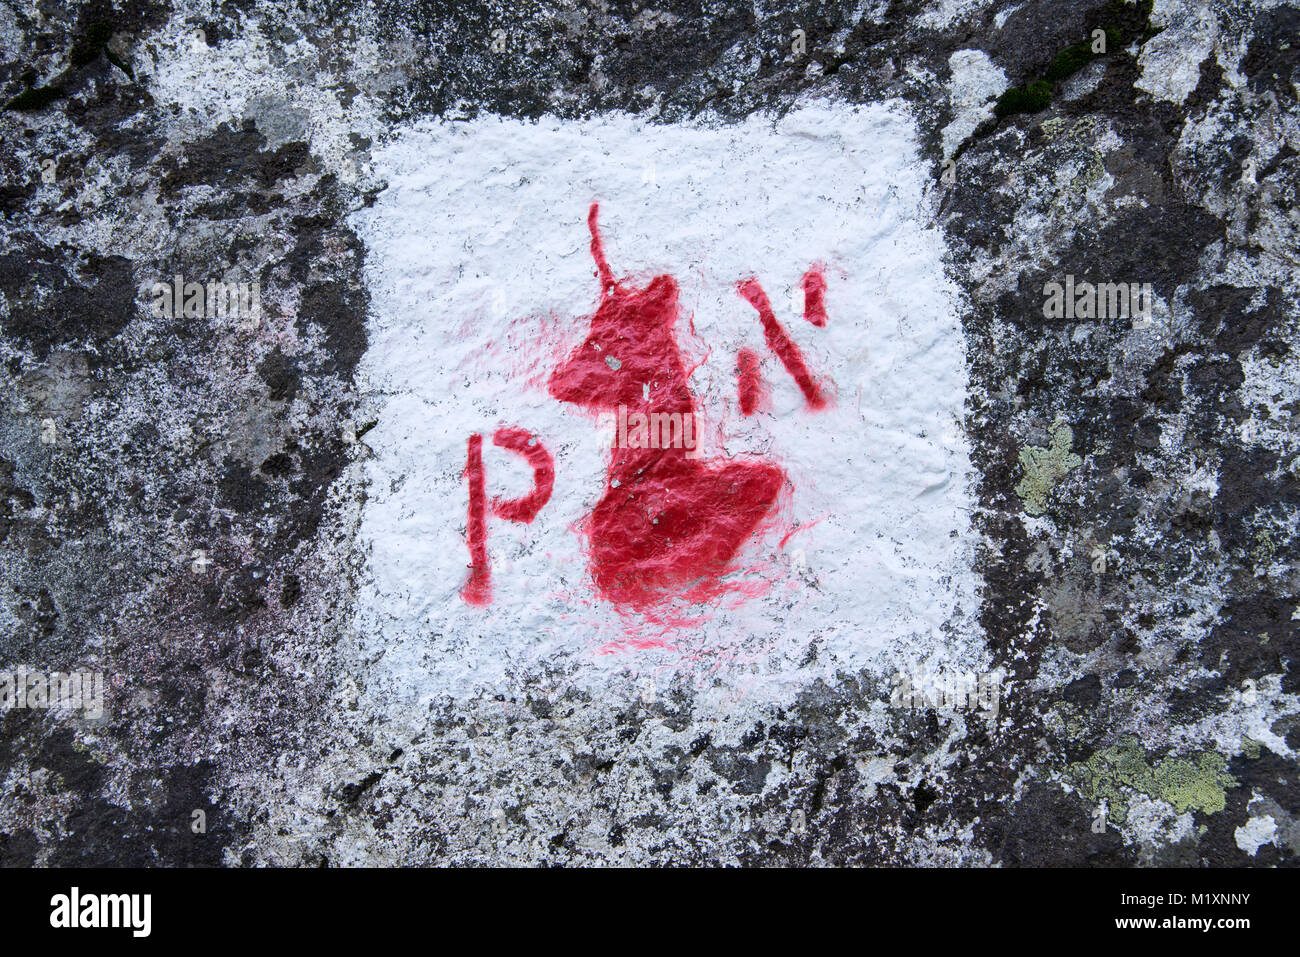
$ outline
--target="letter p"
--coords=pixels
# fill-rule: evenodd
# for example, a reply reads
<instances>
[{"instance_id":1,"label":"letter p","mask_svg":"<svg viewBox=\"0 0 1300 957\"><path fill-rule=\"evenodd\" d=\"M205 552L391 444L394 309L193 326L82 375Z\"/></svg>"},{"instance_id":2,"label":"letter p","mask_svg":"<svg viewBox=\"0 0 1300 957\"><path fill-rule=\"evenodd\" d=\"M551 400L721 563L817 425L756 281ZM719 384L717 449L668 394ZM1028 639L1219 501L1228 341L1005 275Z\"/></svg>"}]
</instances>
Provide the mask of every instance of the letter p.
<instances>
[{"instance_id":1,"label":"letter p","mask_svg":"<svg viewBox=\"0 0 1300 957\"><path fill-rule=\"evenodd\" d=\"M483 605L491 602L490 570L487 552L487 504L482 456L482 435L475 433L469 437L466 472L469 488L467 535L471 559L471 572L461 591L462 598L469 604ZM521 428L505 427L495 430L493 444L522 455L533 468L534 488L524 496L513 499L492 499L491 512L498 518L525 523L532 521L551 496L555 477L553 458L535 436Z\"/></svg>"}]
</instances>

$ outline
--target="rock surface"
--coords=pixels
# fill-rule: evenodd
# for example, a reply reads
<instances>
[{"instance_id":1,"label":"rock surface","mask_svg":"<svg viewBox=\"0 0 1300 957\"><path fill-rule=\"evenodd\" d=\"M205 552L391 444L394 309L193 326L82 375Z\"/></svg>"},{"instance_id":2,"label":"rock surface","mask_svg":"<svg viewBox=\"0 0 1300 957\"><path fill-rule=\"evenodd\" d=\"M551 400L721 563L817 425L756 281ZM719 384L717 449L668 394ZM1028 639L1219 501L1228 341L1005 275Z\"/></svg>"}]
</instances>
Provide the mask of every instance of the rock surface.
<instances>
[{"instance_id":1,"label":"rock surface","mask_svg":"<svg viewBox=\"0 0 1300 957\"><path fill-rule=\"evenodd\" d=\"M795 3L533 4L44 2L0 7L3 181L0 185L0 668L104 673L102 717L11 707L0 716L0 860L6 865L594 864L1279 866L1300 854L1297 519L1300 515L1300 263L1300 8L1261 0ZM818 668L819 636L801 636L808 679L771 694L735 692L773 679L766 657L707 681L688 669L662 671L650 687L627 649L596 687L571 660L545 659L495 685L401 701L362 601L375 565L361 529L378 488L373 467L391 398L372 374L380 298L362 224L396 187L376 160L398 131L487 117L574 122L623 113L650 124L722 128L816 104L868 105L898 103L915 126L926 226L943 237L947 279L959 293L967 394L953 397L970 466L968 528L978 583L969 662L1003 679L996 718L951 707L891 707L892 668ZM256 321L155 314L150 285L175 276L260 284ZM1151 284L1149 318L1047 317L1043 289L1064 279ZM451 613L455 587L428 610L431 622ZM430 634L429 657L455 655ZM463 535L464 512L439 519Z\"/></svg>"}]
</instances>

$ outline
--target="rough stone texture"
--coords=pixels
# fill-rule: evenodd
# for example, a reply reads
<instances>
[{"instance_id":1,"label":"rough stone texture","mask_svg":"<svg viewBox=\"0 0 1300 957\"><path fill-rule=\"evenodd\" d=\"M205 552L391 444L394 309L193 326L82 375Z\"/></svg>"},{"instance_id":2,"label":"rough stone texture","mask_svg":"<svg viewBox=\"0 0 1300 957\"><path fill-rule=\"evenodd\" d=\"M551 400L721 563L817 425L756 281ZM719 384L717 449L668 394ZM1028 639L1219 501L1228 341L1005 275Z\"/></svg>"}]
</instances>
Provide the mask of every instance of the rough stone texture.
<instances>
[{"instance_id":1,"label":"rough stone texture","mask_svg":"<svg viewBox=\"0 0 1300 957\"><path fill-rule=\"evenodd\" d=\"M1297 519L1300 497L1297 288L1300 283L1300 10L1284 4L1222 0L918 3L277 4L39 3L0 8L3 248L0 252L0 658L6 667L101 668L109 678L107 715L94 723L26 709L0 716L0 858L6 864L682 863L1201 866L1294 864L1300 851ZM353 375L367 347L363 251L346 218L384 187L367 174L367 150L388 128L424 116L574 116L621 109L666 122L783 109L803 95L910 102L934 173L933 212L950 245L952 274L970 299L968 433L978 475L982 630L1010 682L995 726L940 711L881 713L889 683L867 673L808 689L796 704L741 727L676 685L651 699L583 696L540 680L509 699L441 700L418 731L391 726L365 706L366 665L350 632L351 599L365 560L354 547L369 404ZM1118 30L1123 42L1055 86L1046 109L987 119L957 147L954 183L942 179L953 53L982 49L1014 87L1042 78L1060 52L1100 28ZM264 319L256 329L149 318L141 286L170 274L221 276L231 271L262 282ZM1150 280L1157 302L1151 322L1043 318L1041 285L1065 273ZM1065 424L1080 464L1061 471L1034 516L1017 493L1027 449L1047 450ZM268 78L239 99L189 99L194 80L169 72L181 51L210 50L209 88ZM1091 828L1098 801L1108 801L1109 827ZM806 31L807 56L790 54L793 30ZM206 811L206 833L191 833L193 810Z\"/></svg>"}]
</instances>

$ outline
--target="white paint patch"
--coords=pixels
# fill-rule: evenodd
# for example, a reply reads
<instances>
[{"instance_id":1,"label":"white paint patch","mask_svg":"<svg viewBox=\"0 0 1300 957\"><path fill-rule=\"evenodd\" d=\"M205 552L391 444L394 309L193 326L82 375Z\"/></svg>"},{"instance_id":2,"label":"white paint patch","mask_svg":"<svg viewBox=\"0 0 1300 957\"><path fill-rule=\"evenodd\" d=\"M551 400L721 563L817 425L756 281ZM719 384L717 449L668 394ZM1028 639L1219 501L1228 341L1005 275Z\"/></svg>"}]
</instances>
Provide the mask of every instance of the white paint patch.
<instances>
[{"instance_id":1,"label":"white paint patch","mask_svg":"<svg viewBox=\"0 0 1300 957\"><path fill-rule=\"evenodd\" d=\"M1009 85L1004 73L990 59L984 51L972 49L955 51L949 61L952 77L949 88L949 100L954 119L942 131L944 156L949 159L964 140L970 136L981 123L993 116L994 101Z\"/></svg>"},{"instance_id":2,"label":"white paint patch","mask_svg":"<svg viewBox=\"0 0 1300 957\"><path fill-rule=\"evenodd\" d=\"M408 49L386 50L367 35L359 34L340 55L346 53L358 91L344 103L335 90L319 86L316 66L322 51L303 37L289 44L265 32L255 13L241 18L239 33L211 47L188 13L178 11L163 30L151 35L132 52L136 69L157 101L181 107L169 120L173 134L193 137L197 128L208 132L225 123L238 127L245 118L255 118L272 148L285 138L307 140L316 158L348 184L362 179L350 133L376 137L382 128L377 94L399 82L392 63L410 58ZM288 138L269 126L292 131Z\"/></svg>"},{"instance_id":3,"label":"white paint patch","mask_svg":"<svg viewBox=\"0 0 1300 957\"><path fill-rule=\"evenodd\" d=\"M1274 818L1269 815L1251 817L1245 824L1235 829L1234 835L1237 846L1244 852L1254 857L1262 845L1274 843L1277 831L1277 824Z\"/></svg>"},{"instance_id":4,"label":"white paint patch","mask_svg":"<svg viewBox=\"0 0 1300 957\"><path fill-rule=\"evenodd\" d=\"M1001 30L1011 15L1021 8L1024 4L1018 4L999 11L994 17L994 25L996 29Z\"/></svg>"},{"instance_id":5,"label":"white paint patch","mask_svg":"<svg viewBox=\"0 0 1300 957\"><path fill-rule=\"evenodd\" d=\"M375 155L376 174L390 185L373 207L353 217L366 246L372 313L363 374L378 399L361 536L369 565L359 607L360 631L376 665L366 691L377 701L420 707L437 695L509 688L515 679L547 672L599 693L627 672L656 694L676 679L751 699L780 700L839 671L871 666L888 675L905 666L980 668L982 648L969 621L976 608L968 493L971 470L961 425L967 383L958 296L943 274L943 243L921 206L926 177L908 115L892 104L861 108L819 105L730 127L652 125L623 115L578 122L490 118L409 128ZM578 525L604 492L606 450L590 413L549 397L545 379L584 335L598 299L585 218L592 201L599 201L606 250L615 274L640 284L667 272L680 283L682 316L676 330L702 420L706 460L748 453L777 461L794 486L773 527L755 538L739 560L734 580L767 585L765 595L694 609L695 625L674 628L621 614L593 593ZM467 575L465 460L470 433L483 432L488 496L520 496L532 482L523 460L490 444L499 424L531 429L555 456L555 494L531 525L487 520L495 599L488 608L470 607L457 594ZM834 406L816 414L765 345L756 312L736 293L737 281L757 276L815 376L834 386ZM734 367L743 345L760 353L774 408L747 419L738 414ZM792 309L792 292L808 266L826 264L828 326L816 329Z\"/></svg>"},{"instance_id":6,"label":"white paint patch","mask_svg":"<svg viewBox=\"0 0 1300 957\"><path fill-rule=\"evenodd\" d=\"M1199 4L1194 7L1178 0L1157 0L1153 9L1152 22L1164 27L1163 31L1143 44L1138 60L1143 74L1134 85L1156 97L1181 105L1200 82L1200 63L1214 51L1219 34L1218 19L1208 4Z\"/></svg>"},{"instance_id":7,"label":"white paint patch","mask_svg":"<svg viewBox=\"0 0 1300 957\"><path fill-rule=\"evenodd\" d=\"M935 29L947 29L956 23L972 19L983 12L990 5L988 0L939 0L918 17L918 25Z\"/></svg>"},{"instance_id":8,"label":"white paint patch","mask_svg":"<svg viewBox=\"0 0 1300 957\"><path fill-rule=\"evenodd\" d=\"M1194 817L1189 811L1179 815L1168 802L1136 794L1129 802L1125 826L1132 840L1148 852L1152 849L1184 841L1193 834Z\"/></svg>"}]
</instances>

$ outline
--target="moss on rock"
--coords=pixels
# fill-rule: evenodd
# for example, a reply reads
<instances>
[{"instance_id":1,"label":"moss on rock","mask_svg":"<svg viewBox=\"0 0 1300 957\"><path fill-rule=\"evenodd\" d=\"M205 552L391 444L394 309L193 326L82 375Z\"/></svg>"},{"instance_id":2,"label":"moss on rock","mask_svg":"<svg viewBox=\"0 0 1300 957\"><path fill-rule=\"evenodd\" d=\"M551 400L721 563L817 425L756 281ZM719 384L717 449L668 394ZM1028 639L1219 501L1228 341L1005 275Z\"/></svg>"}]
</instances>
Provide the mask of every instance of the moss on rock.
<instances>
[{"instance_id":1,"label":"moss on rock","mask_svg":"<svg viewBox=\"0 0 1300 957\"><path fill-rule=\"evenodd\" d=\"M994 108L995 115L999 118L1019 113L1029 113L1041 111L1050 103L1052 91L1051 84L1044 80L1039 80L1023 86L1006 90L999 98Z\"/></svg>"}]
</instances>

